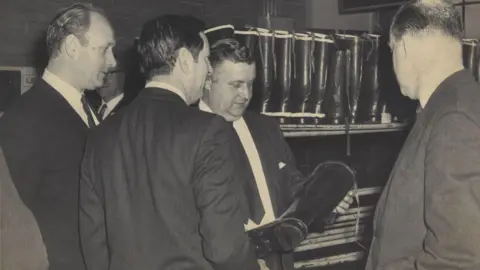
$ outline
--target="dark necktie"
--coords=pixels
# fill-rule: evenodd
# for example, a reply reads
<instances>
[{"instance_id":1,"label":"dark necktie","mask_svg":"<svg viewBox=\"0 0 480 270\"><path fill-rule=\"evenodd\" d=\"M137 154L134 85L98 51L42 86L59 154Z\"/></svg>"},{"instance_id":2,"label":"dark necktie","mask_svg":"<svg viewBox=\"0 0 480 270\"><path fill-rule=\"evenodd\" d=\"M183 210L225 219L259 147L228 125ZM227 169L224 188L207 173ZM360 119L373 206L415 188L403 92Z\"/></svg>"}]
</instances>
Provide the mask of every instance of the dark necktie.
<instances>
[{"instance_id":1,"label":"dark necktie","mask_svg":"<svg viewBox=\"0 0 480 270\"><path fill-rule=\"evenodd\" d=\"M104 114L107 108L107 105L106 104L102 104L102 106L100 108L98 112L100 122L101 121L104 119Z\"/></svg>"},{"instance_id":2,"label":"dark necktie","mask_svg":"<svg viewBox=\"0 0 480 270\"><path fill-rule=\"evenodd\" d=\"M258 188L256 180L252 171L248 157L244 148L240 140L240 145L241 149L239 149L240 162L244 162L244 166L251 169L246 171L244 175L245 175L246 179L241 179L244 180L244 190L247 201L249 208L250 215L250 219L257 224L260 224L265 214L265 211ZM233 126L233 122L229 122Z\"/></svg>"},{"instance_id":3,"label":"dark necktie","mask_svg":"<svg viewBox=\"0 0 480 270\"><path fill-rule=\"evenodd\" d=\"M84 94L82 94L81 103L82 101L83 108L87 116L88 124L89 128L92 128L96 126L91 112L90 107L86 98Z\"/></svg>"},{"instance_id":4,"label":"dark necktie","mask_svg":"<svg viewBox=\"0 0 480 270\"><path fill-rule=\"evenodd\" d=\"M265 214L265 210L261 199L257 185L255 179L252 174L252 177L253 181L249 180L247 180L246 187L246 196L248 201L250 213L250 219L257 224L260 224Z\"/></svg>"}]
</instances>

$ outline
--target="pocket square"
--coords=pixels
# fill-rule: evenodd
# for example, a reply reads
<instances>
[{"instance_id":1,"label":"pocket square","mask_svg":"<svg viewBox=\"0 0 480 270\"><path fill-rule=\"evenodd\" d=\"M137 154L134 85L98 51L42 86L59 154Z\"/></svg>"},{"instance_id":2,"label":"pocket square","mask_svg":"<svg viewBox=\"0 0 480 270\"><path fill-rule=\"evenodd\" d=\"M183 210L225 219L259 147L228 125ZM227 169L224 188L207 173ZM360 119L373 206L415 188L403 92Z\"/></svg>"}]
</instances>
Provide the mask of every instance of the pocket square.
<instances>
[{"instance_id":1,"label":"pocket square","mask_svg":"<svg viewBox=\"0 0 480 270\"><path fill-rule=\"evenodd\" d=\"M279 169L281 169L285 167L287 165L285 163L281 162L279 162L278 167L279 165Z\"/></svg>"}]
</instances>

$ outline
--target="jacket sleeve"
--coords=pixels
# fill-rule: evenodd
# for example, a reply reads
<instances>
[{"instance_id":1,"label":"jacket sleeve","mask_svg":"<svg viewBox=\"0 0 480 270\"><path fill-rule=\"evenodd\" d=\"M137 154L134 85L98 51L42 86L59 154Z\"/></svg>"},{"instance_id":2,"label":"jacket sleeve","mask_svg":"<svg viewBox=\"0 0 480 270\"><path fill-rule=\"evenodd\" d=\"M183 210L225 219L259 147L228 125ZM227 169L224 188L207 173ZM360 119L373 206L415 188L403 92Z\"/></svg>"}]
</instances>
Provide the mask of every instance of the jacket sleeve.
<instances>
[{"instance_id":1,"label":"jacket sleeve","mask_svg":"<svg viewBox=\"0 0 480 270\"><path fill-rule=\"evenodd\" d=\"M427 230L422 251L417 256L415 260L415 268L424 270L461 269L467 270L480 269L480 148L480 127L465 114L458 112L445 114L433 128L426 151L425 166L425 219Z\"/></svg>"},{"instance_id":2,"label":"jacket sleeve","mask_svg":"<svg viewBox=\"0 0 480 270\"><path fill-rule=\"evenodd\" d=\"M92 150L87 145L87 150L82 163L79 190L79 205L80 239L83 256L88 270L102 270L109 269L109 258L106 235L105 212L98 195L98 191L93 171L94 162Z\"/></svg>"},{"instance_id":3,"label":"jacket sleeve","mask_svg":"<svg viewBox=\"0 0 480 270\"><path fill-rule=\"evenodd\" d=\"M0 238L1 246L0 251L1 265L3 269L32 269L45 270L49 269L49 265L46 250L39 227L34 216L20 198L12 180L4 158L2 150L0 150Z\"/></svg>"},{"instance_id":4,"label":"jacket sleeve","mask_svg":"<svg viewBox=\"0 0 480 270\"><path fill-rule=\"evenodd\" d=\"M238 188L241 180L242 170L246 169L239 166L237 154L234 149L239 149L240 142L233 129L221 117L215 117L207 128L200 140L200 144L195 154L194 190L197 206L200 212L200 233L202 237L204 255L216 270L258 269L253 248L244 230L244 224L248 217L243 209L242 190Z\"/></svg>"}]
</instances>

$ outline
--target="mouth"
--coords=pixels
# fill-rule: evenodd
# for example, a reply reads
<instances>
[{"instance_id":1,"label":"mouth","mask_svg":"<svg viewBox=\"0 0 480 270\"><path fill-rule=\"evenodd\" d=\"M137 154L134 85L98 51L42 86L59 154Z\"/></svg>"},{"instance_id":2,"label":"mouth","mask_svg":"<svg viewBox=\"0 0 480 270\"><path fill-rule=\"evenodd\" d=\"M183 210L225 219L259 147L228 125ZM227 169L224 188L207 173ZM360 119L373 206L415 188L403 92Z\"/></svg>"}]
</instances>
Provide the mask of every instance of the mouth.
<instances>
[{"instance_id":1,"label":"mouth","mask_svg":"<svg viewBox=\"0 0 480 270\"><path fill-rule=\"evenodd\" d=\"M243 109L244 108L247 106L248 102L234 102L233 104L235 107Z\"/></svg>"}]
</instances>

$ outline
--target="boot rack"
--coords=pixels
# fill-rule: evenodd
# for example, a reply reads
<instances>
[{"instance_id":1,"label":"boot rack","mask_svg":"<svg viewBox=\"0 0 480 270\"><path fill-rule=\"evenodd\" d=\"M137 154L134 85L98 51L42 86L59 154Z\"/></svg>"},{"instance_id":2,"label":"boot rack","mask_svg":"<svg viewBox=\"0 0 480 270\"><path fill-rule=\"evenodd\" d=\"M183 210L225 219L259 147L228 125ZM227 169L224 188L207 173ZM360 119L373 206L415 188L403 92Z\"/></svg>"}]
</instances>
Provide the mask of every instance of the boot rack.
<instances>
[{"instance_id":1,"label":"boot rack","mask_svg":"<svg viewBox=\"0 0 480 270\"><path fill-rule=\"evenodd\" d=\"M281 125L281 128L285 137L304 137L319 136L340 135L355 134L378 133L400 131L405 129L409 126L407 122L393 122L391 123L365 124L354 124L346 125L313 125L309 126L307 125L303 126L295 125Z\"/></svg>"}]
</instances>

